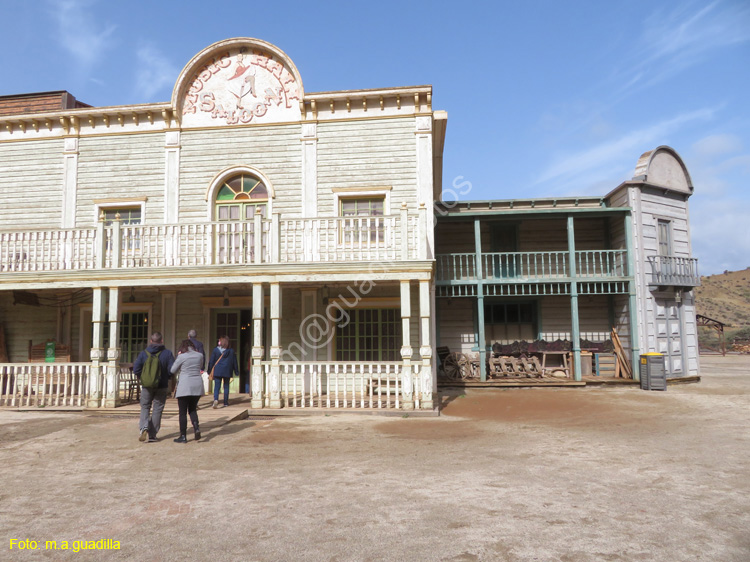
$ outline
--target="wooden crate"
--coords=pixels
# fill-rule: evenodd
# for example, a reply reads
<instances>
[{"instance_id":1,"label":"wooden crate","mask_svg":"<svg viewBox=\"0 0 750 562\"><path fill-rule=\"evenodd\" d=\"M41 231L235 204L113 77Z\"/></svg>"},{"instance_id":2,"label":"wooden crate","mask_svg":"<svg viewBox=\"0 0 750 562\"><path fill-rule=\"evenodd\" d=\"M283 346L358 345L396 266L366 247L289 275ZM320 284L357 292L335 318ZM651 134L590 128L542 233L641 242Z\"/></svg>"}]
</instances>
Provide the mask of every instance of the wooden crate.
<instances>
[{"instance_id":1,"label":"wooden crate","mask_svg":"<svg viewBox=\"0 0 750 562\"><path fill-rule=\"evenodd\" d=\"M613 353L595 353L595 362L596 376L613 377L617 377L617 356Z\"/></svg>"}]
</instances>

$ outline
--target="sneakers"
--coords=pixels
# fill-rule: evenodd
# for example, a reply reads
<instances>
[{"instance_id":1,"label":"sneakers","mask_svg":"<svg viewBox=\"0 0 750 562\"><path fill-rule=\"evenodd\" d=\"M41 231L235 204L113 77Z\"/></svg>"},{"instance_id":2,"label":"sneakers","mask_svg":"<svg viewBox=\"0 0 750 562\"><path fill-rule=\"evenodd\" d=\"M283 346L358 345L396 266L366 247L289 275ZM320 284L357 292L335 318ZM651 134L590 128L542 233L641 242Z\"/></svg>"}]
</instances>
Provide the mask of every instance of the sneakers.
<instances>
[{"instance_id":1,"label":"sneakers","mask_svg":"<svg viewBox=\"0 0 750 562\"><path fill-rule=\"evenodd\" d=\"M154 443L158 441L156 437L149 437L147 441L149 443Z\"/></svg>"},{"instance_id":2,"label":"sneakers","mask_svg":"<svg viewBox=\"0 0 750 562\"><path fill-rule=\"evenodd\" d=\"M196 441L201 439L201 433L200 431L196 431L195 434L195 439Z\"/></svg>"},{"instance_id":3,"label":"sneakers","mask_svg":"<svg viewBox=\"0 0 750 562\"><path fill-rule=\"evenodd\" d=\"M185 435L180 435L180 437L173 440L176 443L187 443L187 440Z\"/></svg>"},{"instance_id":4,"label":"sneakers","mask_svg":"<svg viewBox=\"0 0 750 562\"><path fill-rule=\"evenodd\" d=\"M147 441L148 437L148 433L147 429L143 429L140 431L139 440L140 442L144 442Z\"/></svg>"},{"instance_id":5,"label":"sneakers","mask_svg":"<svg viewBox=\"0 0 750 562\"><path fill-rule=\"evenodd\" d=\"M212 409L217 409L219 407L219 403L218 400L214 400L213 403Z\"/></svg>"}]
</instances>

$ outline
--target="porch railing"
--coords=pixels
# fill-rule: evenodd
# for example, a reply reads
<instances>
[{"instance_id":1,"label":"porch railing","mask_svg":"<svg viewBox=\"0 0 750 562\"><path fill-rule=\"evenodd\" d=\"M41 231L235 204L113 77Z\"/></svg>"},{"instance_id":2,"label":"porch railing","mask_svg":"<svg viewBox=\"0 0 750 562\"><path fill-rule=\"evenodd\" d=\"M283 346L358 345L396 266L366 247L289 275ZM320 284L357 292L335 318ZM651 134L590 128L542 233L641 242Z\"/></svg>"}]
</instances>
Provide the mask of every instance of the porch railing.
<instances>
[{"instance_id":1,"label":"porch railing","mask_svg":"<svg viewBox=\"0 0 750 562\"><path fill-rule=\"evenodd\" d=\"M318 408L399 409L401 405L403 386L403 362L371 362L351 363L317 361L313 362L280 362L280 382L279 391L282 408ZM419 410L421 391L420 364L411 365L414 407ZM264 374L264 405L269 408L271 401L271 362L263 361L262 365Z\"/></svg>"},{"instance_id":2,"label":"porch railing","mask_svg":"<svg viewBox=\"0 0 750 562\"><path fill-rule=\"evenodd\" d=\"M0 365L0 406L77 406L84 406L87 394L87 383L90 367L89 363L52 363L48 364L32 363L8 363Z\"/></svg>"},{"instance_id":3,"label":"porch railing","mask_svg":"<svg viewBox=\"0 0 750 562\"><path fill-rule=\"evenodd\" d=\"M481 268L476 268L476 253L464 253L442 254L436 256L436 284L453 284L481 280L492 283L551 280L570 278L569 252L526 252L482 253L480 257ZM575 252L576 268L576 276L580 278L610 278L627 276L627 250L588 250Z\"/></svg>"},{"instance_id":4,"label":"porch railing","mask_svg":"<svg viewBox=\"0 0 750 562\"><path fill-rule=\"evenodd\" d=\"M422 206L417 213L409 213L404 209L397 215L374 217L343 217L283 219L276 212L270 220L257 215L254 220L242 222L208 222L185 224L148 225L124 225L117 221L106 227L102 221L96 228L0 232L0 273L75 270L264 264L277 263L346 262L427 259L426 209Z\"/></svg>"},{"instance_id":5,"label":"porch railing","mask_svg":"<svg viewBox=\"0 0 750 562\"><path fill-rule=\"evenodd\" d=\"M684 287L695 287L700 286L700 276L698 272L697 262L697 258L690 258L661 255L647 257L651 270L651 284L654 285Z\"/></svg>"}]
</instances>

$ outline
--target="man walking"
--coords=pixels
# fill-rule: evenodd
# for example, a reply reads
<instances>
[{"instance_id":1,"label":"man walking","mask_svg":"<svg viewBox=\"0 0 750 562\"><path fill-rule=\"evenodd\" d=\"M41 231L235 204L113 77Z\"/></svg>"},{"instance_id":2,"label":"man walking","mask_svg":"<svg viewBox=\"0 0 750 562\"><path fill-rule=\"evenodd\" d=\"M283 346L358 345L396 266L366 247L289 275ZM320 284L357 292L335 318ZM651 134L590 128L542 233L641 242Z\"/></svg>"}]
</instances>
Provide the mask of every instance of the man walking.
<instances>
[{"instance_id":1,"label":"man walking","mask_svg":"<svg viewBox=\"0 0 750 562\"><path fill-rule=\"evenodd\" d=\"M201 372L205 369L206 358L203 343L197 340L197 334L196 330L192 329L188 333L188 338L192 343L196 351L202 354L203 358L203 362L201 366Z\"/></svg>"},{"instance_id":2,"label":"man walking","mask_svg":"<svg viewBox=\"0 0 750 562\"><path fill-rule=\"evenodd\" d=\"M139 441L155 442L157 434L160 428L161 416L167 399L171 368L175 360L172 352L164 347L162 333L154 332L150 338L150 343L147 348L139 353L133 365L133 372L139 379L142 385L140 399L141 408L139 426L140 432ZM150 412L153 403L153 413Z\"/></svg>"}]
</instances>

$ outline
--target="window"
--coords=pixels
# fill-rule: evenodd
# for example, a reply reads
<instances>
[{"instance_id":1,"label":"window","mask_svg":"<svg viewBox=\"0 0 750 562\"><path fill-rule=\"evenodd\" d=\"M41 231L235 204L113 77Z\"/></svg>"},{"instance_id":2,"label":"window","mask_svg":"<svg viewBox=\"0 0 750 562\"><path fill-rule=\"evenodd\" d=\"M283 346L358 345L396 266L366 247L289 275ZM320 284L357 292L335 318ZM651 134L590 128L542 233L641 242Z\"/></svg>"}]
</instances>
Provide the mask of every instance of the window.
<instances>
[{"instance_id":1,"label":"window","mask_svg":"<svg viewBox=\"0 0 750 562\"><path fill-rule=\"evenodd\" d=\"M497 342L507 344L517 341L532 341L536 339L536 306L534 302L517 302L512 303L495 303L485 304L484 310L485 318L485 336L487 345Z\"/></svg>"},{"instance_id":2,"label":"window","mask_svg":"<svg viewBox=\"0 0 750 562\"><path fill-rule=\"evenodd\" d=\"M215 206L215 220L221 223L226 223L217 230L216 241L219 259L224 263L245 263L253 259L254 241L253 223L257 209L261 211L262 216L266 215L268 203L268 190L261 180L250 174L243 173L231 177L220 184L216 197Z\"/></svg>"},{"instance_id":3,"label":"window","mask_svg":"<svg viewBox=\"0 0 750 562\"><path fill-rule=\"evenodd\" d=\"M105 226L111 226L119 213L121 225L134 225L141 224L142 216L142 210L140 206L137 207L105 208L102 209L105 216Z\"/></svg>"},{"instance_id":4,"label":"window","mask_svg":"<svg viewBox=\"0 0 750 562\"><path fill-rule=\"evenodd\" d=\"M672 252L671 250L670 221L660 219L657 223L658 250L658 254L664 256L670 256Z\"/></svg>"},{"instance_id":5,"label":"window","mask_svg":"<svg viewBox=\"0 0 750 562\"><path fill-rule=\"evenodd\" d=\"M400 312L397 308L382 309L364 308L347 310L349 317L348 322L343 322L336 327L336 336L335 340L337 361L399 361L402 338Z\"/></svg>"},{"instance_id":6,"label":"window","mask_svg":"<svg viewBox=\"0 0 750 562\"><path fill-rule=\"evenodd\" d=\"M342 225L342 243L347 244L359 244L366 243L375 244L384 242L385 223L383 218L384 214L385 196L375 196L373 197L339 198L339 215L345 218Z\"/></svg>"},{"instance_id":7,"label":"window","mask_svg":"<svg viewBox=\"0 0 750 562\"><path fill-rule=\"evenodd\" d=\"M265 217L268 200L268 191L262 181L249 174L239 174L223 182L219 188L216 198L215 217L217 221L252 221L258 208Z\"/></svg>"},{"instance_id":8,"label":"window","mask_svg":"<svg viewBox=\"0 0 750 562\"><path fill-rule=\"evenodd\" d=\"M119 361L122 363L133 363L139 352L145 349L149 342L149 337L148 312L123 312L121 316L120 329L120 344L121 352ZM110 345L109 326L109 316L105 314L105 321L103 325L103 345L106 350ZM91 338L93 341L93 323L91 329Z\"/></svg>"}]
</instances>

